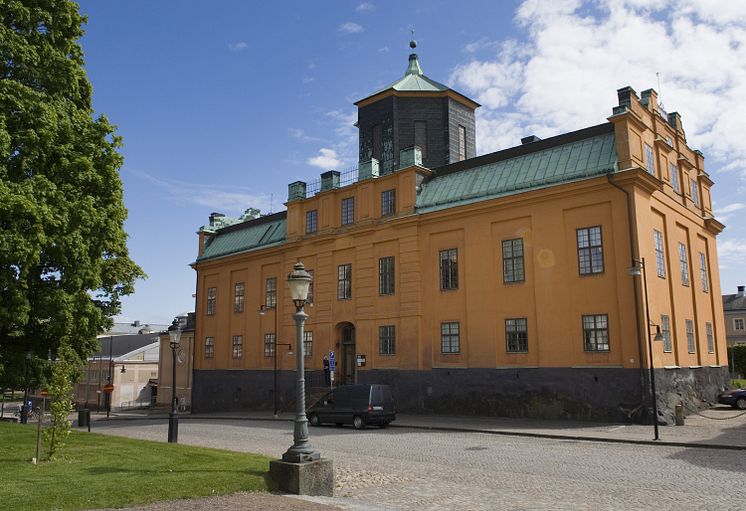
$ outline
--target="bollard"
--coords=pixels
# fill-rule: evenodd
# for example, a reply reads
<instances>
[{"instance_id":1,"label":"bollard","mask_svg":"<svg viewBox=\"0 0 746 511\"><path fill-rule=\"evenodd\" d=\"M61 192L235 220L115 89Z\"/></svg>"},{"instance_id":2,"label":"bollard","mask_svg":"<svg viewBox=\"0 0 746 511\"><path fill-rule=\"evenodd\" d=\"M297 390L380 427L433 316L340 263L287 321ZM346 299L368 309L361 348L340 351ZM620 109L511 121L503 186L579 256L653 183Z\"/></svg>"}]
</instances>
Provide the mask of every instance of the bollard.
<instances>
[{"instance_id":1,"label":"bollard","mask_svg":"<svg viewBox=\"0 0 746 511\"><path fill-rule=\"evenodd\" d=\"M679 404L675 405L675 425L677 426L681 426L685 425L685 417L683 404Z\"/></svg>"}]
</instances>

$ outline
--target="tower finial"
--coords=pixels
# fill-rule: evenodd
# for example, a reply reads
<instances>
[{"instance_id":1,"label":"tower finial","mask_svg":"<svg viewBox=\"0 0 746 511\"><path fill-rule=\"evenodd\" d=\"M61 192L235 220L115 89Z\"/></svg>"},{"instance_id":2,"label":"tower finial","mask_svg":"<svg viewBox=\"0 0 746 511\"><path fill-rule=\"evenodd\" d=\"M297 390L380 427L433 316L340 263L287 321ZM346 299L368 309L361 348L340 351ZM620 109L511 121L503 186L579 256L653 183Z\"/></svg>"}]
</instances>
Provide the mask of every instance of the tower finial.
<instances>
[{"instance_id":1,"label":"tower finial","mask_svg":"<svg viewBox=\"0 0 746 511\"><path fill-rule=\"evenodd\" d=\"M417 45L417 43L415 39L414 40L414 35L415 31L414 27L410 27L410 31L412 36L412 38L409 44L410 48L415 49Z\"/></svg>"}]
</instances>

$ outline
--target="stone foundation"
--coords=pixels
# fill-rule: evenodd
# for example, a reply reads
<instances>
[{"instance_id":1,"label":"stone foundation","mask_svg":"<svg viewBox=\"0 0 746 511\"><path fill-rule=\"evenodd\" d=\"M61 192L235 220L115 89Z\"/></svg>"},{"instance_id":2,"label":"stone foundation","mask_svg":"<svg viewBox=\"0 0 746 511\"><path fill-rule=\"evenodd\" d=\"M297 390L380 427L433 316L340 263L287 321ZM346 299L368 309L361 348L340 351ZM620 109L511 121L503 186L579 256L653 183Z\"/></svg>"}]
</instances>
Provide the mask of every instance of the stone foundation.
<instances>
[{"instance_id":1,"label":"stone foundation","mask_svg":"<svg viewBox=\"0 0 746 511\"><path fill-rule=\"evenodd\" d=\"M429 371L371 370L358 372L358 383L384 383L392 386L399 413L463 415L634 422L651 421L648 411L649 384L646 370L643 374L639 369L611 368L516 368L512 369L434 369ZM241 410L273 410L272 371L202 371L194 370L193 409L197 413ZM728 379L727 367L704 367L695 369L656 369L656 383L661 420L672 421L674 406L683 398L688 406L698 409L716 401L717 394ZM278 376L280 409L288 410L293 403L295 372L283 371ZM323 372L307 371L307 387L323 387Z\"/></svg>"}]
</instances>

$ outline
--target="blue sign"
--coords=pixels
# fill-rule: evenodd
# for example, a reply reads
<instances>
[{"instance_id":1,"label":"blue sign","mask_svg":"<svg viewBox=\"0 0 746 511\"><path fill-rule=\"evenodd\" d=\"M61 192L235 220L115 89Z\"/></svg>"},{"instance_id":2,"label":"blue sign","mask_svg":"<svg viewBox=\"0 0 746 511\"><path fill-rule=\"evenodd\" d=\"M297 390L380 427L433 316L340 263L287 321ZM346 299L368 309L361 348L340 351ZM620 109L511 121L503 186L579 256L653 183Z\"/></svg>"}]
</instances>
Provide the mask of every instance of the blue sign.
<instances>
[{"instance_id":1,"label":"blue sign","mask_svg":"<svg viewBox=\"0 0 746 511\"><path fill-rule=\"evenodd\" d=\"M335 367L335 355L334 351L330 351L329 354L329 364L330 372L334 373Z\"/></svg>"}]
</instances>

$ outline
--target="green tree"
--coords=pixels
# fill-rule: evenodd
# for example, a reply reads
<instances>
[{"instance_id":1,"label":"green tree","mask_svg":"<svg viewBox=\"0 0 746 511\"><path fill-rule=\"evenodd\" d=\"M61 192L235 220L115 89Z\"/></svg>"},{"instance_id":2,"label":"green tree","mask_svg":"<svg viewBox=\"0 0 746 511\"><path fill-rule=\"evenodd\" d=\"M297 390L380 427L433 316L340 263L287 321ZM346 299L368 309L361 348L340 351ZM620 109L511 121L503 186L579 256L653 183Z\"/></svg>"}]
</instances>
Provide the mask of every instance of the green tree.
<instances>
[{"instance_id":1,"label":"green tree","mask_svg":"<svg viewBox=\"0 0 746 511\"><path fill-rule=\"evenodd\" d=\"M145 274L129 257L123 225L126 216L119 170L124 160L118 150L122 142L105 116L94 117L91 98L92 88L85 72L80 40L86 18L80 14L76 3L65 0L0 0L0 363L6 370L1 385L23 382L24 354L31 351L35 360L57 356L60 345L67 345L84 361L97 347L96 335L111 324L111 317L120 311L120 297L133 292L134 281Z\"/></svg>"},{"instance_id":2,"label":"green tree","mask_svg":"<svg viewBox=\"0 0 746 511\"><path fill-rule=\"evenodd\" d=\"M59 351L59 358L52 364L51 375L47 388L51 402L50 409L52 422L51 427L45 430L45 436L49 444L49 459L53 459L56 452L63 447L65 440L71 432L71 423L69 416L73 410L73 383L79 376L81 364L75 352L66 345L61 345Z\"/></svg>"}]
</instances>

